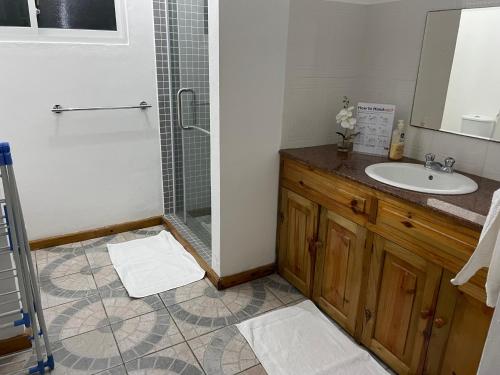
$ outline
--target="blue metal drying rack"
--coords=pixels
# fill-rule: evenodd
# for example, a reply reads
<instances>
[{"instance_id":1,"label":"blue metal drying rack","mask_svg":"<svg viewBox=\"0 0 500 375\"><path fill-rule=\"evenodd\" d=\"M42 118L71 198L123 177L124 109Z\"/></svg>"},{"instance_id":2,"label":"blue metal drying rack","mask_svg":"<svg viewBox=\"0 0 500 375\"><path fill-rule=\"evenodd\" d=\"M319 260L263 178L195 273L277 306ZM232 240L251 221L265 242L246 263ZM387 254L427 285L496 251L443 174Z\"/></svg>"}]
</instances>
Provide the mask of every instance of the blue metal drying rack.
<instances>
[{"instance_id":1,"label":"blue metal drying rack","mask_svg":"<svg viewBox=\"0 0 500 375\"><path fill-rule=\"evenodd\" d=\"M0 173L1 183L3 187L4 197L0 197L0 236L6 240L2 241L6 246L0 248L0 254L11 253L13 258L12 267L0 271L0 280L17 279L15 290L5 292L0 294L1 304L10 304L14 301L19 304L19 309L0 314L0 318L5 319L12 317L12 322L0 325L0 329L23 326L32 331L31 338L36 356L37 364L27 370L29 374L44 374L47 369L54 370L54 360L47 334L47 328L44 318L36 272L34 267L17 188L9 144L5 142L0 142Z\"/></svg>"}]
</instances>

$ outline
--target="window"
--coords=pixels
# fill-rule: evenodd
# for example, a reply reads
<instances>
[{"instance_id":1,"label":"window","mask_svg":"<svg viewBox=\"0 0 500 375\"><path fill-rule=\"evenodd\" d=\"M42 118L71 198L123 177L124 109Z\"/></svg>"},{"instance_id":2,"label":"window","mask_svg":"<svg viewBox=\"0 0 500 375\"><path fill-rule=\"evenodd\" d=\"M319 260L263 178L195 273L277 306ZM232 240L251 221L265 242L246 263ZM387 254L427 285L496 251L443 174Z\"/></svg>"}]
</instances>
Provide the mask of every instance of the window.
<instances>
[{"instance_id":1,"label":"window","mask_svg":"<svg viewBox=\"0 0 500 375\"><path fill-rule=\"evenodd\" d=\"M0 0L0 26L19 27L30 27L30 21L29 10L27 0Z\"/></svg>"},{"instance_id":2,"label":"window","mask_svg":"<svg viewBox=\"0 0 500 375\"><path fill-rule=\"evenodd\" d=\"M96 30L110 30L117 31L114 0L38 0L37 3L38 12L37 17L39 28L81 29Z\"/></svg>"},{"instance_id":3,"label":"window","mask_svg":"<svg viewBox=\"0 0 500 375\"><path fill-rule=\"evenodd\" d=\"M0 42L18 41L41 42L99 43L123 44L129 42L126 27L125 0L0 0Z\"/></svg>"}]
</instances>

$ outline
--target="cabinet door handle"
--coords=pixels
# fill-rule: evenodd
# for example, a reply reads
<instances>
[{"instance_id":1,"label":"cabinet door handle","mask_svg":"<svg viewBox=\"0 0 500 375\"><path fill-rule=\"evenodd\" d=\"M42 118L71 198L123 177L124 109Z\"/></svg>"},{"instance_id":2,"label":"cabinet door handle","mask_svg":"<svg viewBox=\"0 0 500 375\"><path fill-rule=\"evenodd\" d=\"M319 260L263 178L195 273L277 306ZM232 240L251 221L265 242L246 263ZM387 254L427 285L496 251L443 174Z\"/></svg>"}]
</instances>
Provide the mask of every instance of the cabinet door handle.
<instances>
[{"instance_id":1,"label":"cabinet door handle","mask_svg":"<svg viewBox=\"0 0 500 375\"><path fill-rule=\"evenodd\" d=\"M372 312L368 309L365 309L364 314L365 312L365 320L367 323L370 319L371 321L372 316Z\"/></svg>"},{"instance_id":2,"label":"cabinet door handle","mask_svg":"<svg viewBox=\"0 0 500 375\"><path fill-rule=\"evenodd\" d=\"M421 319L427 319L431 318L433 313L431 309L425 309L420 312Z\"/></svg>"},{"instance_id":3,"label":"cabinet door handle","mask_svg":"<svg viewBox=\"0 0 500 375\"><path fill-rule=\"evenodd\" d=\"M314 257L316 256L317 249L322 247L323 245L324 244L320 241L313 239L309 239L308 244L308 250L311 256Z\"/></svg>"},{"instance_id":4,"label":"cabinet door handle","mask_svg":"<svg viewBox=\"0 0 500 375\"><path fill-rule=\"evenodd\" d=\"M311 257L315 257L315 242L317 242L313 239L309 239L308 242L308 250Z\"/></svg>"},{"instance_id":5,"label":"cabinet door handle","mask_svg":"<svg viewBox=\"0 0 500 375\"><path fill-rule=\"evenodd\" d=\"M412 228L415 226L409 221L404 221L400 222L406 227L408 228Z\"/></svg>"},{"instance_id":6,"label":"cabinet door handle","mask_svg":"<svg viewBox=\"0 0 500 375\"><path fill-rule=\"evenodd\" d=\"M435 324L436 328L441 328L447 324L447 320L445 318L441 317L437 317L434 321L434 326Z\"/></svg>"}]
</instances>

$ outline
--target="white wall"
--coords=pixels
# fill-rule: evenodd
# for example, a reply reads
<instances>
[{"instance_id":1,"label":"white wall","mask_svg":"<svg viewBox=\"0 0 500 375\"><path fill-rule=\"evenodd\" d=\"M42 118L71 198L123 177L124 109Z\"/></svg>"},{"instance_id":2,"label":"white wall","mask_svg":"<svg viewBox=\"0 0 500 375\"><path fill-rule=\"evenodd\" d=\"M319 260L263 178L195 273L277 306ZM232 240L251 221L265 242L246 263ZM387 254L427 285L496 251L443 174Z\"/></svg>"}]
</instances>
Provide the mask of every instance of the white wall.
<instances>
[{"instance_id":1,"label":"white wall","mask_svg":"<svg viewBox=\"0 0 500 375\"><path fill-rule=\"evenodd\" d=\"M19 187L29 233L31 239L68 233L162 214L161 175L153 30L152 1L128 1L129 45L98 45L43 43L0 43L0 67L3 77L0 87L1 137L11 143ZM151 110L105 111L53 114L49 109L56 103L66 106L96 106L137 104L144 99L155 106Z\"/></svg>"},{"instance_id":2,"label":"white wall","mask_svg":"<svg viewBox=\"0 0 500 375\"><path fill-rule=\"evenodd\" d=\"M321 0L291 0L286 70L285 102L284 106L282 148L303 147L336 142L336 124L335 117L342 104L342 97L347 94L355 104L359 98L359 74L363 60L363 45L366 26L367 7L363 5Z\"/></svg>"},{"instance_id":3,"label":"white wall","mask_svg":"<svg viewBox=\"0 0 500 375\"><path fill-rule=\"evenodd\" d=\"M482 115L495 119L500 110L500 73L498 68L500 64L500 52L497 47L500 43L500 9L471 9L462 12L453 62L448 88L448 93L444 109L442 129L461 132L462 115Z\"/></svg>"},{"instance_id":4,"label":"white wall","mask_svg":"<svg viewBox=\"0 0 500 375\"><path fill-rule=\"evenodd\" d=\"M285 74L286 52L289 11L289 0L218 0L218 42L212 33L210 39L211 64L217 64L217 68L211 67L211 98L212 112L213 146L218 136L220 140L217 150L213 150L212 163L219 157L220 179L212 178L212 194L221 193L213 202L213 242L214 270L222 276L236 273L274 262L276 233L279 162L278 152L280 147ZM216 5L211 5L211 12L216 11ZM211 21L210 33L214 32L214 26ZM218 69L218 76L213 75Z\"/></svg>"},{"instance_id":5,"label":"white wall","mask_svg":"<svg viewBox=\"0 0 500 375\"><path fill-rule=\"evenodd\" d=\"M221 246L221 233L220 229L221 225L221 219L220 172L220 101L219 78L220 73L219 66L220 55L219 42L219 0L213 0L208 2L209 51L209 67L210 125L210 156L211 178L211 208L212 262L212 268L219 276L221 272L220 260Z\"/></svg>"}]
</instances>

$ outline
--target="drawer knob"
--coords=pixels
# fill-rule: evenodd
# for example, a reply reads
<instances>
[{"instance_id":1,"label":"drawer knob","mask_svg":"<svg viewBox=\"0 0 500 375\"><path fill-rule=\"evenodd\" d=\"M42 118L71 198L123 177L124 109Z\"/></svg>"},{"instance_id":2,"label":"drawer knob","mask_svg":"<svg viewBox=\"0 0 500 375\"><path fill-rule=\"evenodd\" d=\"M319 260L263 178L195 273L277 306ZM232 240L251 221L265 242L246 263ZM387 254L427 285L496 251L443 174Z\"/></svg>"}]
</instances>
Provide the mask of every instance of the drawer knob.
<instances>
[{"instance_id":1,"label":"drawer knob","mask_svg":"<svg viewBox=\"0 0 500 375\"><path fill-rule=\"evenodd\" d=\"M402 223L405 227L409 228L413 228L415 226L409 221L402 221Z\"/></svg>"},{"instance_id":2,"label":"drawer knob","mask_svg":"<svg viewBox=\"0 0 500 375\"><path fill-rule=\"evenodd\" d=\"M434 324L436 328L441 328L447 324L447 320L445 318L441 317L437 317L434 321Z\"/></svg>"},{"instance_id":3,"label":"drawer knob","mask_svg":"<svg viewBox=\"0 0 500 375\"><path fill-rule=\"evenodd\" d=\"M350 203L351 209L353 212L353 213L357 214L361 212L358 208L358 201L356 199L352 199Z\"/></svg>"}]
</instances>

